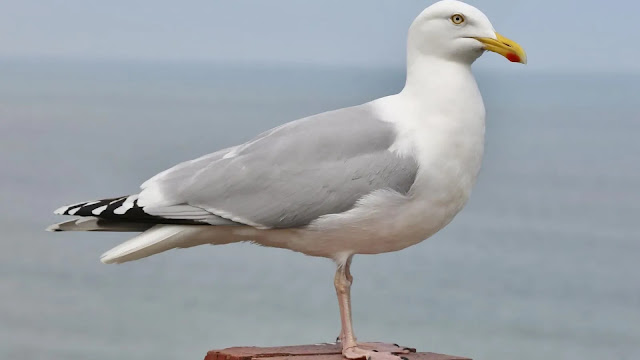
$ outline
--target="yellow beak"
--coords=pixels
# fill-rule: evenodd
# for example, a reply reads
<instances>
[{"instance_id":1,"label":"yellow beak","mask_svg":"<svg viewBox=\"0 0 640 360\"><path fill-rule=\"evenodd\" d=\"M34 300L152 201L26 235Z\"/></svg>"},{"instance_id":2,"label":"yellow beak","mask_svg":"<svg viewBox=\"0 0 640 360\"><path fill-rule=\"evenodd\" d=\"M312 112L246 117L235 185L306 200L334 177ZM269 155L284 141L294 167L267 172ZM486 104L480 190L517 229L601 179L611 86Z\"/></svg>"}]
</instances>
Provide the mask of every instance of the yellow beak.
<instances>
[{"instance_id":1,"label":"yellow beak","mask_svg":"<svg viewBox=\"0 0 640 360\"><path fill-rule=\"evenodd\" d=\"M505 57L512 62L518 62L526 65L527 59L526 54L520 45L513 41L497 33L496 34L497 39L487 38L474 38L484 44L484 49L490 51L495 52Z\"/></svg>"}]
</instances>

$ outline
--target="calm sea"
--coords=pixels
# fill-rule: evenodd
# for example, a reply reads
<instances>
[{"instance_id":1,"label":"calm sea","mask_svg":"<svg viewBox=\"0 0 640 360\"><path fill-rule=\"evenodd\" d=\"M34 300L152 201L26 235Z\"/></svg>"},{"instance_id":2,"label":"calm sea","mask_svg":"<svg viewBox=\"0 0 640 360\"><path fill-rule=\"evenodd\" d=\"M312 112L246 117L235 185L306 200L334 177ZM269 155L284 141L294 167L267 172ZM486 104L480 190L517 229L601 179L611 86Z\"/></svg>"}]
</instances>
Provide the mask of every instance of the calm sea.
<instances>
[{"instance_id":1,"label":"calm sea","mask_svg":"<svg viewBox=\"0 0 640 360\"><path fill-rule=\"evenodd\" d=\"M0 359L113 359L201 359L208 349L239 345L284 345L332 341L339 333L339 319L333 287L333 266L328 260L242 244L174 251L117 267L100 264L98 255L127 238L128 234L46 233L44 227L61 219L50 212L58 206L76 201L133 193L146 178L178 162L247 140L261 131L302 116L363 102L401 89L403 72L396 69L225 66L208 64L72 63L3 61L0 66ZM488 109L487 150L483 169L470 203L451 225L429 240L400 253L355 257L353 298L356 332L360 339L396 342L424 350L470 356L477 360L606 359L640 359L640 75L538 74L521 67L503 72L477 74Z\"/></svg>"}]
</instances>

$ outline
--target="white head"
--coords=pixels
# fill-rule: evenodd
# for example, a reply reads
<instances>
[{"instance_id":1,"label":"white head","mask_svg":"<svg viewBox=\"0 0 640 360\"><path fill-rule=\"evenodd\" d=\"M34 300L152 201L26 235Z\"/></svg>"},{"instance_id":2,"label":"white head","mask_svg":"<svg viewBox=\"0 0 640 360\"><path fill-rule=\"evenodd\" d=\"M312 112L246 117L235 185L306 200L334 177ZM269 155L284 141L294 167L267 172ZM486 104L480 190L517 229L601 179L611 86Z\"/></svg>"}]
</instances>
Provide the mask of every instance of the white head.
<instances>
[{"instance_id":1,"label":"white head","mask_svg":"<svg viewBox=\"0 0 640 360\"><path fill-rule=\"evenodd\" d=\"M516 43L498 34L487 17L478 9L465 3L455 0L442 0L426 8L415 20L409 29L408 44L409 57L432 57L470 64L478 58L486 50L497 52L513 62L526 63L526 55L523 49Z\"/></svg>"}]
</instances>

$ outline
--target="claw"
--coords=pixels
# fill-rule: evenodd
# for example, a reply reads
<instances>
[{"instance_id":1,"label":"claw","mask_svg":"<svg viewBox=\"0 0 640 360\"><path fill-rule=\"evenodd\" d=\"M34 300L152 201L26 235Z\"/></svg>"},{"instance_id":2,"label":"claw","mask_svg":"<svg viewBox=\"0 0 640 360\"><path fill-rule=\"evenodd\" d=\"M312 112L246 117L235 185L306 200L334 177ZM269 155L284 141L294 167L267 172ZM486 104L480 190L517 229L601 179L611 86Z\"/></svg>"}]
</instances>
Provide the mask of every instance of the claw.
<instances>
[{"instance_id":1,"label":"claw","mask_svg":"<svg viewBox=\"0 0 640 360\"><path fill-rule=\"evenodd\" d=\"M359 343L355 346L352 346L347 348L343 348L342 355L343 353L344 358L354 360L410 360L406 358L402 359L397 355L399 347L392 348L389 344L377 343Z\"/></svg>"}]
</instances>

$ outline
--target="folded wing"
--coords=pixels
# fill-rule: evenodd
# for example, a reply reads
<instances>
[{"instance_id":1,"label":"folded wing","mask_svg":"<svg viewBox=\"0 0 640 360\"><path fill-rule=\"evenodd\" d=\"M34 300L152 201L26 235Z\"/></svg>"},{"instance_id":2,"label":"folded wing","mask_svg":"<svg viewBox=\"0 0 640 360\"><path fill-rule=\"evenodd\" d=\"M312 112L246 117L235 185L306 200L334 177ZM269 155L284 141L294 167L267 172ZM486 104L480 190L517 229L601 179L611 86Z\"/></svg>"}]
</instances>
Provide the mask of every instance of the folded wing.
<instances>
[{"instance_id":1,"label":"folded wing","mask_svg":"<svg viewBox=\"0 0 640 360\"><path fill-rule=\"evenodd\" d=\"M398 155L388 150L397 138L394 125L378 119L369 104L329 112L292 122L264 133L246 144L221 151L181 164L159 174L143 184L137 203L147 214L160 217L176 217L175 211L180 210L180 219L189 220L189 209L196 209L192 217L207 221L202 211L223 219L260 228L286 228L303 226L324 215L340 213L352 209L359 199L376 190L387 189L406 194L414 182L418 166L413 158Z\"/></svg>"}]
</instances>

